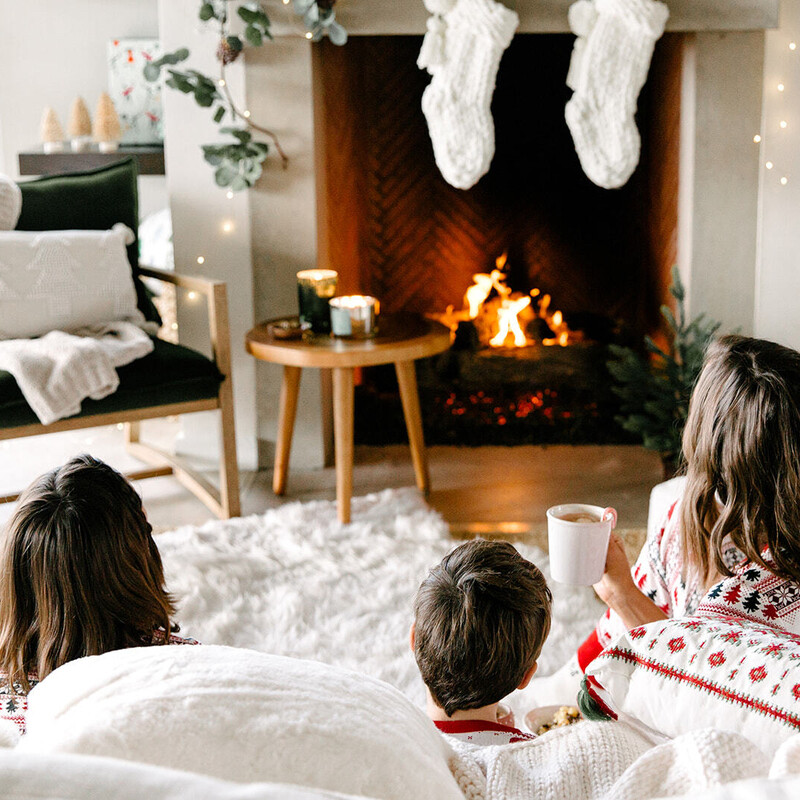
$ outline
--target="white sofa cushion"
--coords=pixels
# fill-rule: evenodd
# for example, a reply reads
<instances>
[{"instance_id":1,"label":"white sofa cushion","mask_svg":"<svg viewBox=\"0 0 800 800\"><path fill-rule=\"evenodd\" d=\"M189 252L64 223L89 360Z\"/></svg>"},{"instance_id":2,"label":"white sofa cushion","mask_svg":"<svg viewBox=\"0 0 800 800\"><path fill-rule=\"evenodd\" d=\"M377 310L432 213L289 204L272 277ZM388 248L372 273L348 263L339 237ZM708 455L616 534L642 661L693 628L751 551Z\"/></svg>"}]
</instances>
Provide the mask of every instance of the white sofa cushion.
<instances>
[{"instance_id":1,"label":"white sofa cushion","mask_svg":"<svg viewBox=\"0 0 800 800\"><path fill-rule=\"evenodd\" d=\"M16 231L0 232L0 339L30 338L43 335L52 330L72 331L83 327L122 320L140 323L144 319L137 307L137 298L126 248L134 239L132 231L124 225L118 224L108 231L75 230L38 232Z\"/></svg>"},{"instance_id":2,"label":"white sofa cushion","mask_svg":"<svg viewBox=\"0 0 800 800\"><path fill-rule=\"evenodd\" d=\"M389 800L464 800L447 766L452 751L423 712L390 685L358 673L321 664L228 647L204 646L189 648L137 648L76 660L56 670L30 693L26 733L17 749L24 752L75 753L122 758L243 782L280 782Z\"/></svg>"}]
</instances>

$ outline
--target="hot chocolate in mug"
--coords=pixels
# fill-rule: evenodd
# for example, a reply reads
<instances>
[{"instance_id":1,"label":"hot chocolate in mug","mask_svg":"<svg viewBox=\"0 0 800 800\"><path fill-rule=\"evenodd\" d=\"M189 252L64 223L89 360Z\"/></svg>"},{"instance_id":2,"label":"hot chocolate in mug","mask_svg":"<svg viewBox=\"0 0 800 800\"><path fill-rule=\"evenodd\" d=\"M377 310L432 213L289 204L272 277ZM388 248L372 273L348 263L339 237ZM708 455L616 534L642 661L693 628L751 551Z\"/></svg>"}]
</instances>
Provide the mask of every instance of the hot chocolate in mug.
<instances>
[{"instance_id":1,"label":"hot chocolate in mug","mask_svg":"<svg viewBox=\"0 0 800 800\"><path fill-rule=\"evenodd\" d=\"M610 533L616 527L617 513L614 508L582 504L561 504L547 510L549 552L551 577L558 582L575 585L592 585L600 580L604 572Z\"/></svg>"}]
</instances>

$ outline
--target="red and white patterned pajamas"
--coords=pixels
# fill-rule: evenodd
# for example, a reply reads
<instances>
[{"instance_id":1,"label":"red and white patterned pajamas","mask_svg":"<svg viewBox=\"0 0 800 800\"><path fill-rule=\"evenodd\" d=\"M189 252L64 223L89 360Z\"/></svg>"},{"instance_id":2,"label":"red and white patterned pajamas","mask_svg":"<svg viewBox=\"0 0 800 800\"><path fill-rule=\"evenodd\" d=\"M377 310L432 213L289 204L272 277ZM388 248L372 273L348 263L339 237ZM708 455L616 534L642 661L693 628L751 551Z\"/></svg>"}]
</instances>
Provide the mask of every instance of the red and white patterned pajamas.
<instances>
[{"instance_id":1,"label":"red and white patterned pajamas","mask_svg":"<svg viewBox=\"0 0 800 800\"><path fill-rule=\"evenodd\" d=\"M723 551L723 559L733 572L732 576L722 580L706 592L700 580L696 578L683 579L684 563L680 533L679 500L670 508L664 523L646 543L631 571L637 587L670 618L695 616L737 618L753 621L796 634L800 632L800 584L778 577L770 571L744 558L741 552L731 544ZM578 660L582 671L602 651L627 630L617 614L609 609L600 620L592 633L578 650ZM761 555L768 566L774 563L766 548Z\"/></svg>"}]
</instances>

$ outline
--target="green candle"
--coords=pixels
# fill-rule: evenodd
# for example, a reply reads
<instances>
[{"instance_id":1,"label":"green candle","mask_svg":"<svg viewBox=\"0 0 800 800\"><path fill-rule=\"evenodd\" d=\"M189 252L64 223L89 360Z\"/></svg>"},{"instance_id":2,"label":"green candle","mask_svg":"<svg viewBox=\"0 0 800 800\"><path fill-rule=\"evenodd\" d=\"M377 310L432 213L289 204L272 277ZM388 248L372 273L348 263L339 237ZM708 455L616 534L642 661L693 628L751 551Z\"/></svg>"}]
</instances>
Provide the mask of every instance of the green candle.
<instances>
[{"instance_id":1,"label":"green candle","mask_svg":"<svg viewBox=\"0 0 800 800\"><path fill-rule=\"evenodd\" d=\"M303 270L297 273L298 286L299 318L302 325L308 326L316 333L329 333L331 329L330 323L329 300L335 295L338 275L337 271L324 269Z\"/></svg>"}]
</instances>

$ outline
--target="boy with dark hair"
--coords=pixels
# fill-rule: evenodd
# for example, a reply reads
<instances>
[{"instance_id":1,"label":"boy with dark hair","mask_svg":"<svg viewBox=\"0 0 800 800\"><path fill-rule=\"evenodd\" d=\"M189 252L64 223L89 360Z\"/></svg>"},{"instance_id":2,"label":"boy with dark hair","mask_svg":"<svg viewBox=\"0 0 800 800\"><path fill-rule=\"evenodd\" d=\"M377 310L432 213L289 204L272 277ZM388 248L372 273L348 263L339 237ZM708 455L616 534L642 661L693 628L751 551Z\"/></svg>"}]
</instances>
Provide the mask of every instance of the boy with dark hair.
<instances>
[{"instance_id":1,"label":"boy with dark hair","mask_svg":"<svg viewBox=\"0 0 800 800\"><path fill-rule=\"evenodd\" d=\"M411 633L411 645L427 691L427 711L439 730L475 745L506 744L535 737L497 722L498 701L516 689L525 688L535 672L539 655L550 628L552 595L537 567L522 557L509 542L476 539L457 547L432 569L418 590L414 605L415 618Z\"/></svg>"}]
</instances>

